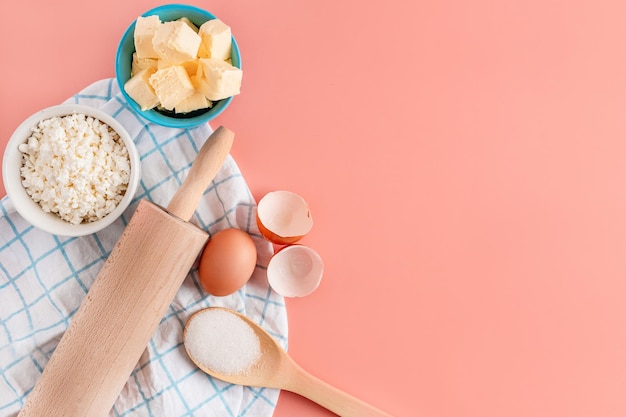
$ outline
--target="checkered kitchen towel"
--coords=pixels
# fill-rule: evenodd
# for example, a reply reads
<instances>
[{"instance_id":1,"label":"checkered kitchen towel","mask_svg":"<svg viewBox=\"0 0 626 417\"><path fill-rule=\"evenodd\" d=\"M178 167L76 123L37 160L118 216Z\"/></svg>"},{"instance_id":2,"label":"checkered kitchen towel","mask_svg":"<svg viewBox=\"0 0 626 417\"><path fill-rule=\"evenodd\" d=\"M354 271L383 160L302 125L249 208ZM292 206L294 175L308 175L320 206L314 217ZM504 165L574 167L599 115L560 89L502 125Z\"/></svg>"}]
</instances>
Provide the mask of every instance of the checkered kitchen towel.
<instances>
[{"instance_id":1,"label":"checkered kitchen towel","mask_svg":"<svg viewBox=\"0 0 626 417\"><path fill-rule=\"evenodd\" d=\"M145 198L165 207L184 178L198 150L212 131L208 124L192 129L171 129L151 124L133 112L126 103L113 79L97 81L67 101L94 106L114 116L132 134L141 156L142 180L133 202L124 215L104 231L82 238L69 238L52 235L32 227L15 210L7 196L0 201L0 417L16 416L71 320L108 255L117 241L140 199ZM160 417L193 416L272 416L279 394L278 390L235 386L212 378L197 369L188 358L182 344L182 332L187 319L194 312L207 306L225 306L242 312L262 325L286 348L287 342L287 320L284 299L269 288L265 272L273 247L259 235L255 219L256 204L234 160L229 156L205 194L191 221L211 234L228 227L237 227L249 232L256 242L259 258L253 277L243 289L227 297L208 296L199 284L196 265L187 277L116 402L110 416L149 416Z\"/></svg>"}]
</instances>

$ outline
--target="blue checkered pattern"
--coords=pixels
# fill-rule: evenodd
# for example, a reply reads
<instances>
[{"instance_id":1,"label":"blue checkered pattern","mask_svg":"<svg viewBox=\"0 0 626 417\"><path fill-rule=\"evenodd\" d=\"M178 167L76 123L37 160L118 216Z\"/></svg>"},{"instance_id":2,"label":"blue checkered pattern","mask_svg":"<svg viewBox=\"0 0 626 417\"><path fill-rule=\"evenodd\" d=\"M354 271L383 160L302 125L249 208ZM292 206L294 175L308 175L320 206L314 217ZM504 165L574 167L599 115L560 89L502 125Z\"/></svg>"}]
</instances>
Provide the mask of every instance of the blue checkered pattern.
<instances>
[{"instance_id":1,"label":"blue checkered pattern","mask_svg":"<svg viewBox=\"0 0 626 417\"><path fill-rule=\"evenodd\" d=\"M51 235L34 228L15 211L9 198L0 200L0 417L16 416L107 257L133 213L139 200L145 198L165 207L185 176L198 150L212 131L208 124L192 129L171 129L149 123L129 108L112 78L94 83L67 101L97 107L112 115L124 125L134 139L141 156L143 174L141 183L131 205L121 218L102 232L86 237L70 238ZM204 307L225 306L246 314L270 332L283 347L287 349L287 318L284 299L269 288L266 276L266 266L272 254L272 246L259 235L255 219L256 204L234 160L229 156L205 194L191 221L211 234L228 227L236 227L248 231L257 245L258 263L252 278L244 288L227 297L213 297L204 292L197 278L197 265L192 268L120 395L110 415L118 417L249 416L272 416L279 394L278 390L237 386L213 379L196 368L187 357L182 342L183 325L191 314Z\"/></svg>"}]
</instances>

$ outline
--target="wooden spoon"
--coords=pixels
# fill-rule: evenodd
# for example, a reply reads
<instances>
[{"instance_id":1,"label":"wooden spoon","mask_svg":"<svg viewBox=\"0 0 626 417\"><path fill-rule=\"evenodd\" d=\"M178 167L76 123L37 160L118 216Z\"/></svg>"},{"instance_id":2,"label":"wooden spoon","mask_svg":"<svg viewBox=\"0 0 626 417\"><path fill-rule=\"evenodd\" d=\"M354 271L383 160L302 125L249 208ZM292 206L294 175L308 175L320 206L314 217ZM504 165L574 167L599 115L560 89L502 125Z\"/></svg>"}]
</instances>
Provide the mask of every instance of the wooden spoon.
<instances>
[{"instance_id":1,"label":"wooden spoon","mask_svg":"<svg viewBox=\"0 0 626 417\"><path fill-rule=\"evenodd\" d=\"M300 395L343 417L391 417L390 415L342 391L315 377L304 370L288 355L269 333L245 316L232 310L220 307L211 307L192 314L184 330L183 340L186 341L189 325L200 313L210 309L220 309L236 315L246 322L255 332L259 340L261 348L261 356L250 368L239 374L225 374L209 368L191 355L188 349L187 352L192 361L203 371L216 378L234 384L250 386L283 389Z\"/></svg>"}]
</instances>

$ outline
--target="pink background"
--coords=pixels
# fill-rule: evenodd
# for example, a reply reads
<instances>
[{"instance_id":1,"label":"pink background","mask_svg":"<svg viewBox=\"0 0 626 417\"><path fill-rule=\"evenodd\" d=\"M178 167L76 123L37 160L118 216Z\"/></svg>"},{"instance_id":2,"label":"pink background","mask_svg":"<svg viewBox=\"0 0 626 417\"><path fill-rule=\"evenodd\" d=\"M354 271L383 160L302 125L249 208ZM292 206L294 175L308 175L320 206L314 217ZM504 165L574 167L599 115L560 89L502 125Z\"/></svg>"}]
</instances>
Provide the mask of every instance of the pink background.
<instances>
[{"instance_id":1,"label":"pink background","mask_svg":"<svg viewBox=\"0 0 626 417\"><path fill-rule=\"evenodd\" d=\"M310 204L316 225L303 242L317 250L325 260L326 272L320 288L309 297L287 300L290 328L290 353L306 370L396 416L532 417L623 417L626 413L626 42L625 3L616 1L425 1L390 0L383 2L243 0L188 2L213 12L232 27L242 51L244 78L242 93L211 126L225 125L238 133L232 152L257 199L270 190L285 189L300 193ZM161 3L156 1L23 0L3 4L0 31L1 148L19 123L33 112L62 101L98 79L113 77L114 51L123 32L136 16ZM296 395L282 392L275 416L325 416L331 414Z\"/></svg>"}]
</instances>

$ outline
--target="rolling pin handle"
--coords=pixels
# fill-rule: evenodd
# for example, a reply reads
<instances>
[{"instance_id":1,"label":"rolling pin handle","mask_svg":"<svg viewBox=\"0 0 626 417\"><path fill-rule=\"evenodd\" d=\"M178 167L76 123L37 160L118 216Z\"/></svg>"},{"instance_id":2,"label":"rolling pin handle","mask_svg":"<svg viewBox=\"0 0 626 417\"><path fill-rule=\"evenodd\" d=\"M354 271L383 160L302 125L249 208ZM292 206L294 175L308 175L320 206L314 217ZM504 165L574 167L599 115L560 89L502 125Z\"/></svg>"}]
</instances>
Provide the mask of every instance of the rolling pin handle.
<instances>
[{"instance_id":1,"label":"rolling pin handle","mask_svg":"<svg viewBox=\"0 0 626 417\"><path fill-rule=\"evenodd\" d=\"M186 178L171 200L167 208L167 211L183 220L188 221L193 215L205 191L219 170L229 153L234 139L234 132L220 125L211 135L202 146L192 165Z\"/></svg>"}]
</instances>

